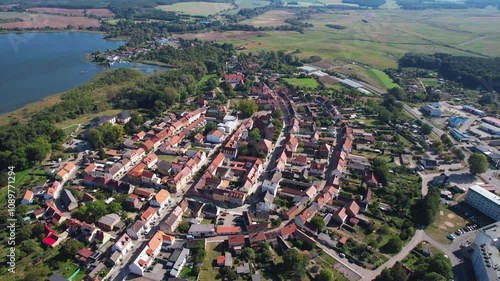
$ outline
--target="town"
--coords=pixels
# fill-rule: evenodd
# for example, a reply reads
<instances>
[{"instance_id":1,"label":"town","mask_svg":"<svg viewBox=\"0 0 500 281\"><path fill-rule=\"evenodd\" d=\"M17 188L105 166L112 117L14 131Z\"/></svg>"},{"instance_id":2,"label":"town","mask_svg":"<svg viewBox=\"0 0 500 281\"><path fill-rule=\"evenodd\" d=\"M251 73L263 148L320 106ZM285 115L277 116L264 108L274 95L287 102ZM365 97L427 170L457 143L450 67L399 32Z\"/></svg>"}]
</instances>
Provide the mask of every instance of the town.
<instances>
[{"instance_id":1,"label":"town","mask_svg":"<svg viewBox=\"0 0 500 281\"><path fill-rule=\"evenodd\" d=\"M241 68L241 58L233 57L226 65L224 75L212 79L236 89L246 83L251 83L247 95L229 99L222 104L218 98L221 89L206 91L201 98L187 98L192 110L165 110L152 119L144 119L139 112L125 110L113 115L100 115L89 121L63 145L74 153L73 157L51 161L47 165L53 180L25 191L19 204L42 207L29 210L23 220L35 226L39 241L47 250L60 248L69 258L48 280L300 280L306 275L313 280L374 280L399 266L406 277L424 274L403 265L403 258L420 262L428 255L437 260L444 257L452 264L448 270L436 269L435 273L456 280L469 280L477 275L477 280L498 280L500 263L496 242L499 237L500 198L494 194L499 189L498 180L490 168L476 172L484 176L478 178L468 172L465 157L485 159L487 165L498 168L500 155L492 146L482 144L470 134L498 134L499 119L483 116L485 112L442 102L422 106L421 110L405 108L407 115L385 123L379 120L378 103L391 106L370 87L355 80L334 78L354 95L341 102L334 97L307 90L294 90L276 74L258 74L251 82ZM315 67L299 67L296 74L301 77L322 77L330 75ZM117 131L121 141L113 147L94 149L97 143ZM425 115L441 118L453 139L448 138L444 126L424 119ZM126 126L140 129L137 133L129 134L117 128ZM428 232L412 225L419 220L430 227ZM246 63L260 71L262 66L250 59ZM426 213L432 210L431 221L424 222ZM40 256L33 263L43 263L47 256ZM442 119L444 111L454 115ZM459 152L452 150L452 144L457 144ZM478 130L470 126L479 121ZM360 107L367 100L376 101Z\"/></svg>"}]
</instances>

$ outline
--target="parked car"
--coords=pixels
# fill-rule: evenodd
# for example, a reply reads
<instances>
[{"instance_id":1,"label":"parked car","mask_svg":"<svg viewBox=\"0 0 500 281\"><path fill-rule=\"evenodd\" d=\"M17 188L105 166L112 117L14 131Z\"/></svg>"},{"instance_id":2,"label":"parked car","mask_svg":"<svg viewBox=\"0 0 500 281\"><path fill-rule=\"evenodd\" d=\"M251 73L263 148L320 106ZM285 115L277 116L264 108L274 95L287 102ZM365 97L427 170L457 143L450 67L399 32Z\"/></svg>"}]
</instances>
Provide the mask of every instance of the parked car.
<instances>
[{"instance_id":1,"label":"parked car","mask_svg":"<svg viewBox=\"0 0 500 281\"><path fill-rule=\"evenodd\" d=\"M343 253L339 253L339 257L341 258L345 258L345 254Z\"/></svg>"},{"instance_id":2,"label":"parked car","mask_svg":"<svg viewBox=\"0 0 500 281\"><path fill-rule=\"evenodd\" d=\"M453 234L449 234L447 237L448 239L453 240L456 238Z\"/></svg>"}]
</instances>

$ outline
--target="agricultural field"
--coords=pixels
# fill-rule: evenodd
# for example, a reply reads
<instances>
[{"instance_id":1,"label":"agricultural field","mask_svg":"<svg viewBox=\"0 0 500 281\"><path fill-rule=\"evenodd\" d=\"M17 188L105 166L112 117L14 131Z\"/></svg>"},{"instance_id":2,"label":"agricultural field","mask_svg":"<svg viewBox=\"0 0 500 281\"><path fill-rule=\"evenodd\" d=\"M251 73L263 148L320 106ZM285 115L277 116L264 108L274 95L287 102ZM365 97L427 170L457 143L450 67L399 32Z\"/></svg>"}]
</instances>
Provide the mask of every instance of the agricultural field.
<instances>
[{"instance_id":1,"label":"agricultural field","mask_svg":"<svg viewBox=\"0 0 500 281\"><path fill-rule=\"evenodd\" d=\"M205 2L179 2L181 3L176 3L172 5L160 5L156 8L167 11L177 12L190 15L205 16L212 15L216 14L225 10L229 10L234 9L234 5L227 3Z\"/></svg>"},{"instance_id":2,"label":"agricultural field","mask_svg":"<svg viewBox=\"0 0 500 281\"><path fill-rule=\"evenodd\" d=\"M258 16L241 22L241 24L253 25L254 26L258 27L271 26L275 27L277 26L286 25L285 20L293 16L295 14L293 13L288 11L282 10L274 10L267 12Z\"/></svg>"},{"instance_id":3,"label":"agricultural field","mask_svg":"<svg viewBox=\"0 0 500 281\"><path fill-rule=\"evenodd\" d=\"M27 11L39 13L56 14L74 16L87 16L91 15L99 17L112 17L115 15L108 9L72 9L56 8L40 7L36 7L38 8L33 8L27 9Z\"/></svg>"},{"instance_id":4,"label":"agricultural field","mask_svg":"<svg viewBox=\"0 0 500 281\"><path fill-rule=\"evenodd\" d=\"M394 83L390 77L384 72L380 70L372 68L366 71L369 77L376 81L378 85L382 85L383 89L389 89L395 87L399 86L398 85Z\"/></svg>"},{"instance_id":5,"label":"agricultural field","mask_svg":"<svg viewBox=\"0 0 500 281\"><path fill-rule=\"evenodd\" d=\"M247 41L247 39L258 38L268 36L265 32L257 31L237 31L219 32L214 31L210 32L202 33L180 34L176 35L176 37L190 40L195 39L213 41L236 41L243 40ZM290 33L295 33L293 32L287 32ZM254 42L256 41L251 41Z\"/></svg>"},{"instance_id":6,"label":"agricultural field","mask_svg":"<svg viewBox=\"0 0 500 281\"><path fill-rule=\"evenodd\" d=\"M77 16L68 17L68 16L28 13L6 12L0 12L0 23L3 18L4 19L21 19L21 21L5 22L0 24L0 28L10 29L17 28L25 29L34 28L44 28L48 26L54 28L65 28L69 25L76 27L97 27L100 25L97 20L85 17Z\"/></svg>"},{"instance_id":7,"label":"agricultural field","mask_svg":"<svg viewBox=\"0 0 500 281\"><path fill-rule=\"evenodd\" d=\"M397 58L410 51L431 53L438 52L444 52L456 55L476 55L480 53L487 56L500 56L500 51L497 47L500 36L500 30L495 30L496 26L500 26L500 15L497 10L484 9L480 10L413 11L397 10L353 11L346 13L332 13L314 14L308 21L315 26L302 33L294 32L271 31L251 37L239 38L235 36L219 39L235 44L248 51L255 51L260 49L275 50L300 50L299 57L304 58L314 55L318 55L329 62L340 57L346 62L357 62L372 66L382 70L388 68L397 66ZM337 24L347 27L341 31L326 26L326 24Z\"/></svg>"},{"instance_id":8,"label":"agricultural field","mask_svg":"<svg viewBox=\"0 0 500 281\"><path fill-rule=\"evenodd\" d=\"M262 7L266 6L270 4L270 1L260 0L236 0L234 4L238 5L238 9L249 8L247 9L252 9L258 7Z\"/></svg>"}]
</instances>

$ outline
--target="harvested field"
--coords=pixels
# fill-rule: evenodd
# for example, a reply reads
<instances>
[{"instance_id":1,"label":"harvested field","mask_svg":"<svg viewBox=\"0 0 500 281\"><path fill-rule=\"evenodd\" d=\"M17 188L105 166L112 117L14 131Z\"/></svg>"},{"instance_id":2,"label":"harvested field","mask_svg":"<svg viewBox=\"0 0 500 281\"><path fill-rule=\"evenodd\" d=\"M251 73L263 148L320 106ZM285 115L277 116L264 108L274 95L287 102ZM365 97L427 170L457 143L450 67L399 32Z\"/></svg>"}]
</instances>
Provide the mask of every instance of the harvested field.
<instances>
[{"instance_id":1,"label":"harvested field","mask_svg":"<svg viewBox=\"0 0 500 281\"><path fill-rule=\"evenodd\" d=\"M40 7L36 7L38 8L33 8L27 9L28 11L40 13L55 14L65 15L78 16L87 16L91 15L99 17L112 17L115 15L108 9L72 9L56 8Z\"/></svg>"},{"instance_id":2,"label":"harvested field","mask_svg":"<svg viewBox=\"0 0 500 281\"><path fill-rule=\"evenodd\" d=\"M227 3L205 2L199 1L201 2L183 2L177 3L170 5L160 5L156 8L166 11L177 12L192 15L207 16L216 14L225 10L230 10L236 8L231 4Z\"/></svg>"},{"instance_id":3,"label":"harvested field","mask_svg":"<svg viewBox=\"0 0 500 281\"><path fill-rule=\"evenodd\" d=\"M216 40L214 41L223 40L239 40L258 37L263 37L268 35L264 32L256 31L230 31L226 32L214 32L200 33L180 34L175 37L192 40L196 38L202 40Z\"/></svg>"},{"instance_id":4,"label":"harvested field","mask_svg":"<svg viewBox=\"0 0 500 281\"><path fill-rule=\"evenodd\" d=\"M66 28L70 25L76 28L79 27L96 27L100 26L99 22L95 19L84 17L72 17L52 15L38 14L26 14L20 18L24 21L16 22L1 23L0 28L10 29L17 28L23 29L42 28L48 27L57 28Z\"/></svg>"},{"instance_id":5,"label":"harvested field","mask_svg":"<svg viewBox=\"0 0 500 281\"><path fill-rule=\"evenodd\" d=\"M288 24L284 21L287 19L293 16L295 14L288 11L280 10L272 10L253 18L246 20L240 23L245 24L252 25L257 27L270 26L274 27Z\"/></svg>"}]
</instances>

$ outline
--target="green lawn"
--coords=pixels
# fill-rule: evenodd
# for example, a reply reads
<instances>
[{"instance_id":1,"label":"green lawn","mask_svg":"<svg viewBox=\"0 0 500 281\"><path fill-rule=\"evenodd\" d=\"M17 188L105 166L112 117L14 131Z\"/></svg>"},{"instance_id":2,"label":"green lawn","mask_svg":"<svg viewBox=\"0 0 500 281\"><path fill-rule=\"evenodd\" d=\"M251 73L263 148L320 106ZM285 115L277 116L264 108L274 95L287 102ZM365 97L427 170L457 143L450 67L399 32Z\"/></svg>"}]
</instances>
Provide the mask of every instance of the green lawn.
<instances>
[{"instance_id":1,"label":"green lawn","mask_svg":"<svg viewBox=\"0 0 500 281\"><path fill-rule=\"evenodd\" d=\"M158 155L158 159L160 160L164 160L170 162L171 162L177 158L177 156L173 155L166 155L160 154L162 155Z\"/></svg>"},{"instance_id":2,"label":"green lawn","mask_svg":"<svg viewBox=\"0 0 500 281\"><path fill-rule=\"evenodd\" d=\"M206 243L206 255L201 267L199 277L199 281L214 281L218 273L218 267L214 267L214 261L218 256L222 255L224 248L224 243Z\"/></svg>"},{"instance_id":3,"label":"green lawn","mask_svg":"<svg viewBox=\"0 0 500 281\"><path fill-rule=\"evenodd\" d=\"M383 86L384 89L389 89L395 87L399 86L398 85L394 83L390 77L384 72L380 70L372 68L367 71L368 76L369 76L373 79L378 82L379 85Z\"/></svg>"},{"instance_id":4,"label":"green lawn","mask_svg":"<svg viewBox=\"0 0 500 281\"><path fill-rule=\"evenodd\" d=\"M198 2L194 1L192 2L186 2L176 3L172 5L160 5L156 8L166 11L170 11L182 13L192 15L206 16L210 15L214 15L224 10L229 10L235 7L231 4L227 3L205 2L200 1Z\"/></svg>"},{"instance_id":5,"label":"green lawn","mask_svg":"<svg viewBox=\"0 0 500 281\"><path fill-rule=\"evenodd\" d=\"M217 75L215 74L207 74L203 76L197 84L198 87L203 87L204 83L211 78L217 78Z\"/></svg>"},{"instance_id":6,"label":"green lawn","mask_svg":"<svg viewBox=\"0 0 500 281\"><path fill-rule=\"evenodd\" d=\"M438 79L434 78L420 78L420 79L424 84L426 86L434 86L439 84L438 81Z\"/></svg>"},{"instance_id":7,"label":"green lawn","mask_svg":"<svg viewBox=\"0 0 500 281\"><path fill-rule=\"evenodd\" d=\"M297 86L303 88L317 88L318 86L318 84L316 80L312 78L285 78L282 80L284 80L288 83L294 86Z\"/></svg>"},{"instance_id":8,"label":"green lawn","mask_svg":"<svg viewBox=\"0 0 500 281\"><path fill-rule=\"evenodd\" d=\"M336 261L333 258L321 251L320 256L316 257L314 260L324 268L328 270L333 271L332 272L334 276L333 280L338 281L346 281L350 280L348 279L339 272L333 268ZM334 263L331 263L333 259Z\"/></svg>"},{"instance_id":9,"label":"green lawn","mask_svg":"<svg viewBox=\"0 0 500 281\"><path fill-rule=\"evenodd\" d=\"M451 211L444 205L440 204L440 209L436 217L434 222L429 226L425 230L428 235L435 240L442 244L451 244L451 242L446 236L454 232L459 228L463 228L466 224L466 221L461 217Z\"/></svg>"}]
</instances>

